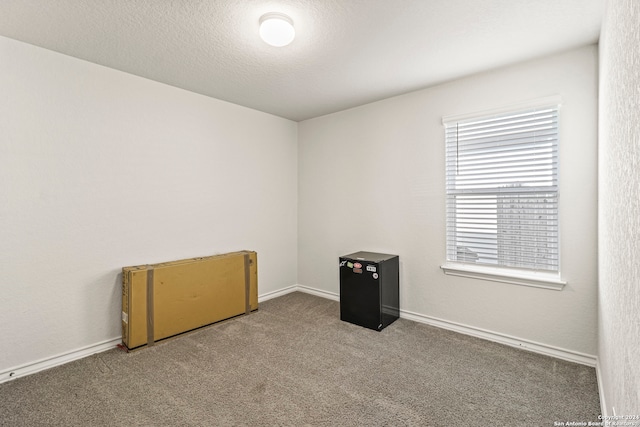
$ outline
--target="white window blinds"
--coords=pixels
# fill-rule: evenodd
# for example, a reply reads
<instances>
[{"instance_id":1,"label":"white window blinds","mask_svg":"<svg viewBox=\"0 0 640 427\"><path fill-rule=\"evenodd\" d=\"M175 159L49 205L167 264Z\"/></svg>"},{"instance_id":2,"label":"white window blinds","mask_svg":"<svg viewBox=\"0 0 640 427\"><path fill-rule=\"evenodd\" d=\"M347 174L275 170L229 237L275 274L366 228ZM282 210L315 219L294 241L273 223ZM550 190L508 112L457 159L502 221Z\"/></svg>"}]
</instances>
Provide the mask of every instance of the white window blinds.
<instances>
[{"instance_id":1,"label":"white window blinds","mask_svg":"<svg viewBox=\"0 0 640 427\"><path fill-rule=\"evenodd\" d=\"M446 139L447 244L447 260L454 262L555 272L559 270L558 215L558 106L528 109L499 115L454 121L445 121Z\"/></svg>"}]
</instances>

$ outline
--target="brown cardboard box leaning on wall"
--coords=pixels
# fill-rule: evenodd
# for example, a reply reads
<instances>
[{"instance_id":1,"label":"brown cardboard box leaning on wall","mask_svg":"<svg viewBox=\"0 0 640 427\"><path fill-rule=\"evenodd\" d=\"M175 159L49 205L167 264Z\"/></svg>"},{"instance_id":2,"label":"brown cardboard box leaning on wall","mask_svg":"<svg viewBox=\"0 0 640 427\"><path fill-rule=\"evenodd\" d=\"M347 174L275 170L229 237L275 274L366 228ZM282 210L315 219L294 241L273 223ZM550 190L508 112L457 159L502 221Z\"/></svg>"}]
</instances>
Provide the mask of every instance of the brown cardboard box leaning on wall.
<instances>
[{"instance_id":1,"label":"brown cardboard box leaning on wall","mask_svg":"<svg viewBox=\"0 0 640 427\"><path fill-rule=\"evenodd\" d=\"M241 251L226 254L168 262L159 264L127 267L123 268L122 324L123 344L129 349L150 345L160 340L245 313L258 309L257 286L257 253L252 251Z\"/></svg>"}]
</instances>

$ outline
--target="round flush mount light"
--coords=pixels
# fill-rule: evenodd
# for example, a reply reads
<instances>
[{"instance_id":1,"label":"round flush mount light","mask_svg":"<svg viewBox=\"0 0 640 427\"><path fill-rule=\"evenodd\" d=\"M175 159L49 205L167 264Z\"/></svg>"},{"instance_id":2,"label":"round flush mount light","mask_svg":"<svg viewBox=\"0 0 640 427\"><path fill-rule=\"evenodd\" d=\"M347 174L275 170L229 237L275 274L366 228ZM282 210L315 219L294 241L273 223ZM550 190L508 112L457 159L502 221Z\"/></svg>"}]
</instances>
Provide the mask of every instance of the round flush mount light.
<instances>
[{"instance_id":1,"label":"round flush mount light","mask_svg":"<svg viewBox=\"0 0 640 427\"><path fill-rule=\"evenodd\" d=\"M292 42L295 36L295 31L292 19L286 15L281 13L272 12L263 15L260 19L260 36L267 44L278 47L286 46Z\"/></svg>"}]
</instances>

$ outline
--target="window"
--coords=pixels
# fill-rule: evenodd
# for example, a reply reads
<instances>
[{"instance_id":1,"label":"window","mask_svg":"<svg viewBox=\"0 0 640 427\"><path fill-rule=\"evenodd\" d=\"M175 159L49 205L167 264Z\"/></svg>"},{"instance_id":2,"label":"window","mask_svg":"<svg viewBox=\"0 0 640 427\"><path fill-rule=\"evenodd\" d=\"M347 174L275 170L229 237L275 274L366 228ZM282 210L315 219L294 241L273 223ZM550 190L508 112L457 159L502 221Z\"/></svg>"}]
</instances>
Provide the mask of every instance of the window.
<instances>
[{"instance_id":1,"label":"window","mask_svg":"<svg viewBox=\"0 0 640 427\"><path fill-rule=\"evenodd\" d=\"M559 274L558 189L558 104L524 108L505 113L458 119L444 118L446 137L446 217L447 262L461 264L466 267L477 266L506 269L521 275L528 272Z\"/></svg>"}]
</instances>

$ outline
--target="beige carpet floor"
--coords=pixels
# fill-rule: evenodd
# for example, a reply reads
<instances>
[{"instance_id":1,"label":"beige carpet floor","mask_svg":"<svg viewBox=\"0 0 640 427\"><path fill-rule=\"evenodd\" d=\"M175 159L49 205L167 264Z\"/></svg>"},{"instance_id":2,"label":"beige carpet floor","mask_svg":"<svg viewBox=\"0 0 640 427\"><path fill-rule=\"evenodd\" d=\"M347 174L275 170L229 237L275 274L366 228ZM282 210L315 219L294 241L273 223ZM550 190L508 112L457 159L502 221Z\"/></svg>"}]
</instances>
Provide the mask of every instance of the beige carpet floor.
<instances>
[{"instance_id":1,"label":"beige carpet floor","mask_svg":"<svg viewBox=\"0 0 640 427\"><path fill-rule=\"evenodd\" d=\"M262 303L258 312L236 318L130 353L115 349L0 385L0 426L435 426L553 426L555 422L596 421L600 411L595 372L593 368L532 353L402 319L380 332L373 331L339 320L339 303L302 293L293 293Z\"/></svg>"}]
</instances>

